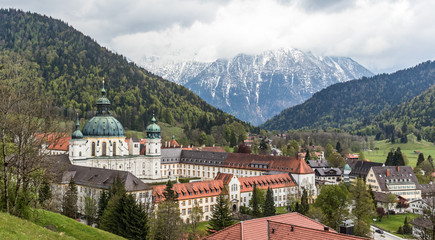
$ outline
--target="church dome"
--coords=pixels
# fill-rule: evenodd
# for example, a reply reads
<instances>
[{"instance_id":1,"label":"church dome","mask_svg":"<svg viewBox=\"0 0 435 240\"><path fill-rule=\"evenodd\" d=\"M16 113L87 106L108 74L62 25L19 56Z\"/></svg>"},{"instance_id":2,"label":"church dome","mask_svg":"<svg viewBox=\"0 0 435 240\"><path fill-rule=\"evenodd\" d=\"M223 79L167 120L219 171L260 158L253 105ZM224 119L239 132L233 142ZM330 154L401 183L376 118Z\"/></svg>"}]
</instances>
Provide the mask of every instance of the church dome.
<instances>
[{"instance_id":1,"label":"church dome","mask_svg":"<svg viewBox=\"0 0 435 240\"><path fill-rule=\"evenodd\" d=\"M147 132L147 138L160 138L160 126L156 124L156 120L154 116L153 116L151 124L147 126L146 130Z\"/></svg>"},{"instance_id":2,"label":"church dome","mask_svg":"<svg viewBox=\"0 0 435 240\"><path fill-rule=\"evenodd\" d=\"M124 129L122 125L115 117L111 116L109 109L110 107L110 102L105 95L104 80L103 81L103 87L101 91L102 95L97 101L97 112L95 116L86 122L82 130L83 136L102 137L125 137Z\"/></svg>"},{"instance_id":3,"label":"church dome","mask_svg":"<svg viewBox=\"0 0 435 240\"><path fill-rule=\"evenodd\" d=\"M84 136L96 136L101 137L103 136L108 137L121 137L125 136L124 129L121 123L115 118L112 116L109 115L105 116L95 116L85 123L85 124L82 130Z\"/></svg>"}]
</instances>

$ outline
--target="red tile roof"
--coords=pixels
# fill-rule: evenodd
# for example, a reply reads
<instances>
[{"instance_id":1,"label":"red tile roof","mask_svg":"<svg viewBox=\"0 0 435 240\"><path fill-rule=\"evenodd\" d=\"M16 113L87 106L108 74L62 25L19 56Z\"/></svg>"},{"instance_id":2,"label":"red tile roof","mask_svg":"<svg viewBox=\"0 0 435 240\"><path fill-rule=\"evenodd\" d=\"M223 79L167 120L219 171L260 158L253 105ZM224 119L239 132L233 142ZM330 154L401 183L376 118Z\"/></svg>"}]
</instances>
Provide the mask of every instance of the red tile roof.
<instances>
[{"instance_id":1,"label":"red tile roof","mask_svg":"<svg viewBox=\"0 0 435 240\"><path fill-rule=\"evenodd\" d=\"M215 180L222 180L225 185L226 185L230 182L232 177L233 177L233 174L225 173L223 173L219 172L215 178Z\"/></svg>"},{"instance_id":2,"label":"red tile roof","mask_svg":"<svg viewBox=\"0 0 435 240\"><path fill-rule=\"evenodd\" d=\"M327 234L324 230L324 225L305 216L298 213L289 213L285 214L277 215L274 216L254 219L237 223L240 227L236 227L232 226L224 229L204 238L205 239L213 240L228 239L234 239L259 240L268 239L268 228L267 224L268 220L279 223L295 225L316 230L320 233ZM335 233L335 231L330 228L329 232ZM325 237L322 239L336 239L332 238ZM290 239L289 237L285 237L281 239ZM300 238L303 239L312 239L310 238ZM232 236L232 238L227 238L228 236ZM290 238L293 239L299 239L297 238Z\"/></svg>"},{"instance_id":3,"label":"red tile roof","mask_svg":"<svg viewBox=\"0 0 435 240\"><path fill-rule=\"evenodd\" d=\"M284 240L288 239L309 240L326 240L324 239L333 240L343 240L366 239L365 238L349 235L333 232L326 230L314 229L307 227L303 226L299 226L299 224L290 224L272 221L269 221L268 226L268 235L270 240Z\"/></svg>"},{"instance_id":4,"label":"red tile roof","mask_svg":"<svg viewBox=\"0 0 435 240\"><path fill-rule=\"evenodd\" d=\"M285 187L296 186L292 179L291 179L290 175L285 173L285 174L263 175L262 176L246 177L238 178L239 181L241 185L240 191L243 192L248 192L253 191L254 184L256 184L258 188L262 189L266 189L269 187L272 189Z\"/></svg>"},{"instance_id":5,"label":"red tile roof","mask_svg":"<svg viewBox=\"0 0 435 240\"><path fill-rule=\"evenodd\" d=\"M262 155L246 154L240 153L229 153L223 164L224 167L238 168L243 169L264 170L281 171L288 172L296 174L312 174L315 172L309 166L306 162L299 158L295 157L280 156ZM255 164L267 166L267 168L258 167L254 167L254 163Z\"/></svg>"},{"instance_id":6,"label":"red tile roof","mask_svg":"<svg viewBox=\"0 0 435 240\"><path fill-rule=\"evenodd\" d=\"M41 139L49 145L47 148L49 150L68 151L69 145L69 141L71 138L71 136L69 136L65 133L50 133L48 134L38 134L37 133L36 138Z\"/></svg>"},{"instance_id":7,"label":"red tile roof","mask_svg":"<svg viewBox=\"0 0 435 240\"><path fill-rule=\"evenodd\" d=\"M182 200L200 198L205 197L218 196L224 189L224 185L222 180L214 180L210 181L204 181L185 183L178 183L173 185L173 189L176 194L178 194L178 200ZM155 202L159 202L165 200L164 193L166 185L158 185L153 187L153 197L155 200Z\"/></svg>"}]
</instances>

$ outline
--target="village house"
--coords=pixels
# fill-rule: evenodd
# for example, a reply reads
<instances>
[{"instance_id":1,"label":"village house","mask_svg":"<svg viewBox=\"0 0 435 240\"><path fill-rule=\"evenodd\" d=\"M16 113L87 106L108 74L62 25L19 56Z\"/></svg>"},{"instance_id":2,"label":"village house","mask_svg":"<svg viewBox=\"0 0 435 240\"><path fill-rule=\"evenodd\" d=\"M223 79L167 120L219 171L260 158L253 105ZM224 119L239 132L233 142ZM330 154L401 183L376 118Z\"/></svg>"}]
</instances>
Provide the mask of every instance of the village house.
<instances>
[{"instance_id":1,"label":"village house","mask_svg":"<svg viewBox=\"0 0 435 240\"><path fill-rule=\"evenodd\" d=\"M384 165L383 163L379 163L367 161L355 160L350 160L346 161L352 171L349 174L349 180L352 182L359 178L363 179L365 182L368 173L372 167L379 167Z\"/></svg>"},{"instance_id":2,"label":"village house","mask_svg":"<svg viewBox=\"0 0 435 240\"><path fill-rule=\"evenodd\" d=\"M338 168L315 168L316 183L326 185L335 185L339 184L343 182L343 178L342 171Z\"/></svg>"},{"instance_id":3,"label":"village house","mask_svg":"<svg viewBox=\"0 0 435 240\"><path fill-rule=\"evenodd\" d=\"M372 167L367 175L366 184L371 186L374 192L392 193L396 195L400 196L410 201L421 199L421 193L420 186L411 166L385 166L383 167Z\"/></svg>"}]
</instances>

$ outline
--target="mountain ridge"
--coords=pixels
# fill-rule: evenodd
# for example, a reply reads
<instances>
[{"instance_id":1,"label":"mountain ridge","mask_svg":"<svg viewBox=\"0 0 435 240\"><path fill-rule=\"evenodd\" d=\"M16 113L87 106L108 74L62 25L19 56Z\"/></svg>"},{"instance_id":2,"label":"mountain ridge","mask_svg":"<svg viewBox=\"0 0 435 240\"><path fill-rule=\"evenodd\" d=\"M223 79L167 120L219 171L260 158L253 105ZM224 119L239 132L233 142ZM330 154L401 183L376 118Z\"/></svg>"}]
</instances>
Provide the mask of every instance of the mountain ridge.
<instances>
[{"instance_id":1,"label":"mountain ridge","mask_svg":"<svg viewBox=\"0 0 435 240\"><path fill-rule=\"evenodd\" d=\"M361 128L361 126L369 125L378 114L402 103L408 101L417 96L430 87L435 84L435 62L431 61L427 61L414 67L401 70L391 74L381 74L368 78L363 78L341 83L334 84L316 93L309 99L303 103L284 110L278 115L270 119L261 126L269 130L276 130L285 131L291 129L299 129L303 128L314 129L318 129L339 128L345 130L353 130Z\"/></svg>"},{"instance_id":2,"label":"mountain ridge","mask_svg":"<svg viewBox=\"0 0 435 240\"><path fill-rule=\"evenodd\" d=\"M158 61L153 58L146 58L141 64L150 71L165 78L187 87L197 94L207 102L218 108L223 110L255 125L259 124L290 106L301 103L315 93L333 83L346 81L364 76L372 76L372 73L350 58L344 57L316 56L310 52L306 53L297 49L278 49L266 51L256 55L240 54L228 59L218 59L212 62L204 63L191 61L183 62L173 62L165 65L153 64Z\"/></svg>"}]
</instances>

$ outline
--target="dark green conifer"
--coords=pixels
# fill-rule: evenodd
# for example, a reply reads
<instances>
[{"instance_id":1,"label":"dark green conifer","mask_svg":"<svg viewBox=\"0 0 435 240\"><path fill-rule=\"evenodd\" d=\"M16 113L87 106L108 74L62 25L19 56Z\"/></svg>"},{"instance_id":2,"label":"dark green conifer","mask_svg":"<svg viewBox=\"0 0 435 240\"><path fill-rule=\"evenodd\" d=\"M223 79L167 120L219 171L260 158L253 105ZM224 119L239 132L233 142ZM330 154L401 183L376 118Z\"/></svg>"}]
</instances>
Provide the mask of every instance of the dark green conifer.
<instances>
[{"instance_id":1,"label":"dark green conifer","mask_svg":"<svg viewBox=\"0 0 435 240\"><path fill-rule=\"evenodd\" d=\"M265 201L264 200L263 215L264 217L271 216L275 215L276 211L274 202L273 191L271 188L268 188L267 191Z\"/></svg>"},{"instance_id":2,"label":"dark green conifer","mask_svg":"<svg viewBox=\"0 0 435 240\"><path fill-rule=\"evenodd\" d=\"M211 218L209 222L209 226L207 230L209 233L213 233L220 230L232 225L234 222L231 217L228 202L224 194L221 193L218 198L216 203L214 206Z\"/></svg>"},{"instance_id":3,"label":"dark green conifer","mask_svg":"<svg viewBox=\"0 0 435 240\"><path fill-rule=\"evenodd\" d=\"M68 187L68 189L65 194L63 199L62 208L62 214L68 217L72 218L76 218L77 216L77 198L78 200L77 194L77 190L74 179L71 177Z\"/></svg>"}]
</instances>

